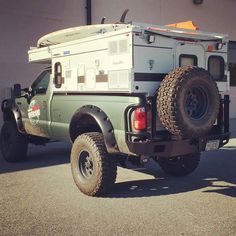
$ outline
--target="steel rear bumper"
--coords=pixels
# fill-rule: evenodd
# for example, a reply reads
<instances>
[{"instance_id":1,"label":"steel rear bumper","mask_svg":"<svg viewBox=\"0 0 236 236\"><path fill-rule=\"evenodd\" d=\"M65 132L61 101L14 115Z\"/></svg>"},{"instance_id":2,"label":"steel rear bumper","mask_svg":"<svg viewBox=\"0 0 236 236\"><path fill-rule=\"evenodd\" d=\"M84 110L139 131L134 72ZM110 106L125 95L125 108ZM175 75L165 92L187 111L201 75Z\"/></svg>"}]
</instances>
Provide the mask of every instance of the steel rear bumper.
<instances>
[{"instance_id":1,"label":"steel rear bumper","mask_svg":"<svg viewBox=\"0 0 236 236\"><path fill-rule=\"evenodd\" d=\"M206 145L208 141L213 140L219 140L219 148L223 146L228 143L230 136L230 132L229 132L221 134L207 136L192 140L188 139L182 140L177 140L161 141L155 140L141 141L133 142L127 141L127 144L129 148L130 152L131 152L137 155L152 156L159 156L168 157L180 155L184 155L197 152L205 151Z\"/></svg>"}]
</instances>

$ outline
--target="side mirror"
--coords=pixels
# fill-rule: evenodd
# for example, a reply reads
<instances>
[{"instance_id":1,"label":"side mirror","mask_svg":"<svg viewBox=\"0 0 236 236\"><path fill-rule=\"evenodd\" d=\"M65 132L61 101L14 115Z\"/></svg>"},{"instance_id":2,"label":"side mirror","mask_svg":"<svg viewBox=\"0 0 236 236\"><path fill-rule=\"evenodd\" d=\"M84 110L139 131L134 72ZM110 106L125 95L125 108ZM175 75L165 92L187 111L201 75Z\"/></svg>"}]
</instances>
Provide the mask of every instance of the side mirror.
<instances>
[{"instance_id":1,"label":"side mirror","mask_svg":"<svg viewBox=\"0 0 236 236\"><path fill-rule=\"evenodd\" d=\"M25 88L22 90L26 93L29 93L29 88L27 88L29 87Z\"/></svg>"},{"instance_id":2,"label":"side mirror","mask_svg":"<svg viewBox=\"0 0 236 236\"><path fill-rule=\"evenodd\" d=\"M14 84L13 91L13 98L20 98L21 96L21 85L19 84Z\"/></svg>"}]
</instances>

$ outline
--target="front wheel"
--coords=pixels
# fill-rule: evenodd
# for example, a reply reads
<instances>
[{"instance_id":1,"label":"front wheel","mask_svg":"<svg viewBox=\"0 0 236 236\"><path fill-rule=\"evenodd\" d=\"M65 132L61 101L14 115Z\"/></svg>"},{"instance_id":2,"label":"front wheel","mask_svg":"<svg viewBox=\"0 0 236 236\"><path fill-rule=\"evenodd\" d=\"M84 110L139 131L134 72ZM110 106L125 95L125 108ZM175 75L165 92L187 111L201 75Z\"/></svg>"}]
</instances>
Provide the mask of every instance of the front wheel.
<instances>
[{"instance_id":1,"label":"front wheel","mask_svg":"<svg viewBox=\"0 0 236 236\"><path fill-rule=\"evenodd\" d=\"M80 191L87 195L92 196L96 196L101 195L108 191L111 188L115 181L117 172L117 165L115 160L108 154L104 142L102 133L93 132L91 133L86 133L78 136L74 142L71 153L71 167L73 178L76 184Z\"/></svg>"},{"instance_id":2,"label":"front wheel","mask_svg":"<svg viewBox=\"0 0 236 236\"><path fill-rule=\"evenodd\" d=\"M9 162L15 162L23 160L26 158L28 146L28 141L27 137L19 132L17 128L16 123L13 121L5 121L3 125L1 130L1 134L0 145L2 154L4 159Z\"/></svg>"},{"instance_id":3,"label":"front wheel","mask_svg":"<svg viewBox=\"0 0 236 236\"><path fill-rule=\"evenodd\" d=\"M157 160L158 163L164 172L170 175L177 176L183 176L187 175L191 173L198 167L200 160L200 153L192 153L194 154L182 155L184 156L168 157L159 157Z\"/></svg>"}]
</instances>

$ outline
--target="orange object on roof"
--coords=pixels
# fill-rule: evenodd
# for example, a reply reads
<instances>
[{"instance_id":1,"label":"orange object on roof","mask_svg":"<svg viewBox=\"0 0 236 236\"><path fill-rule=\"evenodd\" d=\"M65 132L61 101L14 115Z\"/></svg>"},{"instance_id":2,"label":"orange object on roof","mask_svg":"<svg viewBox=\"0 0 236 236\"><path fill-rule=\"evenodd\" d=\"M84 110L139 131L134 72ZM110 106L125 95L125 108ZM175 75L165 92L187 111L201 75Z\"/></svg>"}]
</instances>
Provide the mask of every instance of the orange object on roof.
<instances>
[{"instance_id":1,"label":"orange object on roof","mask_svg":"<svg viewBox=\"0 0 236 236\"><path fill-rule=\"evenodd\" d=\"M194 21L184 21L186 22L182 22L171 24L165 25L168 27L179 28L184 29L197 30L199 29L198 26L197 26L192 22Z\"/></svg>"}]
</instances>

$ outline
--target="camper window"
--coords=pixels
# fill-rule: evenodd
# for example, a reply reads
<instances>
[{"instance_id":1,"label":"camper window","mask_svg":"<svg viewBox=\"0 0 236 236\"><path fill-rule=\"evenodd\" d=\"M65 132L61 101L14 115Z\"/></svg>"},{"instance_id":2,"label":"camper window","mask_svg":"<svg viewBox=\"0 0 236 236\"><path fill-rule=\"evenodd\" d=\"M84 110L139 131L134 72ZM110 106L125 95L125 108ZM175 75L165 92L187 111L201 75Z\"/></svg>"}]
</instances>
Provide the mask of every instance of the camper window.
<instances>
[{"instance_id":1,"label":"camper window","mask_svg":"<svg viewBox=\"0 0 236 236\"><path fill-rule=\"evenodd\" d=\"M197 56L193 55L185 54L181 54L179 58L179 65L180 67L185 66L197 66Z\"/></svg>"},{"instance_id":2,"label":"camper window","mask_svg":"<svg viewBox=\"0 0 236 236\"><path fill-rule=\"evenodd\" d=\"M214 80L219 81L224 79L224 59L220 56L210 56L208 60L208 70L211 75L212 76Z\"/></svg>"}]
</instances>

